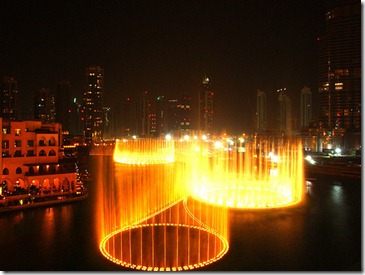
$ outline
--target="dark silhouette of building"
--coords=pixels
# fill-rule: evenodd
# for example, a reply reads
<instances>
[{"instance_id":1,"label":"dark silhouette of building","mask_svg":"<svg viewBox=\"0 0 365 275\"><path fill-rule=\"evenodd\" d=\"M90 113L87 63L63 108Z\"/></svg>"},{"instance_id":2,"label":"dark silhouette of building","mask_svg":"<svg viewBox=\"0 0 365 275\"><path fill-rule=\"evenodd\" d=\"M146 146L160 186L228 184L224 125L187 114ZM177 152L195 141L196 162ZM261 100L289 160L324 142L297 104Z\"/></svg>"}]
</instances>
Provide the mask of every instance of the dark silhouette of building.
<instances>
[{"instance_id":1,"label":"dark silhouette of building","mask_svg":"<svg viewBox=\"0 0 365 275\"><path fill-rule=\"evenodd\" d=\"M256 127L255 127L258 132L265 132L267 129L267 104L266 93L258 89L256 95Z\"/></svg>"},{"instance_id":2,"label":"dark silhouette of building","mask_svg":"<svg viewBox=\"0 0 365 275\"><path fill-rule=\"evenodd\" d=\"M324 129L331 138L336 138L340 139L341 146L348 147L356 146L361 144L360 138L361 128L361 2L356 0L326 0L325 28L325 32L323 36L319 38L318 69L318 78L319 96L318 100L319 126Z\"/></svg>"},{"instance_id":3,"label":"dark silhouette of building","mask_svg":"<svg viewBox=\"0 0 365 275\"><path fill-rule=\"evenodd\" d=\"M103 104L102 104L104 84L104 69L99 66L91 66L86 68L85 73L85 86L83 107L84 109L83 115L84 119L84 135L86 143L99 142L103 137Z\"/></svg>"},{"instance_id":4,"label":"dark silhouette of building","mask_svg":"<svg viewBox=\"0 0 365 275\"><path fill-rule=\"evenodd\" d=\"M118 125L118 129L120 129L120 135L123 136L132 136L137 134L138 125L137 120L137 102L136 98L132 97L126 97L124 101L122 102L120 119L118 120L122 121ZM119 133L116 134L119 135Z\"/></svg>"},{"instance_id":5,"label":"dark silhouette of building","mask_svg":"<svg viewBox=\"0 0 365 275\"><path fill-rule=\"evenodd\" d=\"M180 99L170 99L166 100L164 96L158 96L155 103L156 109L156 126L157 124L156 132L158 136L164 135L170 133L178 135L178 136L185 133L188 134L191 129L191 97L187 95L183 95Z\"/></svg>"},{"instance_id":6,"label":"dark silhouette of building","mask_svg":"<svg viewBox=\"0 0 365 275\"><path fill-rule=\"evenodd\" d=\"M292 129L292 120L291 105L291 101L289 97L286 92L286 88L283 88L278 90L279 93L278 98L278 117L279 129L280 133L290 133Z\"/></svg>"},{"instance_id":7,"label":"dark silhouette of building","mask_svg":"<svg viewBox=\"0 0 365 275\"><path fill-rule=\"evenodd\" d=\"M72 131L71 130L71 125L77 121L73 121L72 112L73 111L72 104L72 100L73 100L70 93L71 89L71 87L70 82L65 80L66 81L61 81L56 84L55 101L55 120L62 125L62 130L68 132Z\"/></svg>"},{"instance_id":8,"label":"dark silhouette of building","mask_svg":"<svg viewBox=\"0 0 365 275\"><path fill-rule=\"evenodd\" d=\"M17 109L18 97L18 85L17 80L11 77L4 77L1 86L0 103L1 113L1 117L5 120L13 120L17 119Z\"/></svg>"},{"instance_id":9,"label":"dark silhouette of building","mask_svg":"<svg viewBox=\"0 0 365 275\"><path fill-rule=\"evenodd\" d=\"M36 93L34 100L34 118L37 120L41 120L43 124L44 123L54 123L55 121L55 100L54 95L49 89L45 88L40 88Z\"/></svg>"},{"instance_id":10,"label":"dark silhouette of building","mask_svg":"<svg viewBox=\"0 0 365 275\"><path fill-rule=\"evenodd\" d=\"M199 92L198 118L198 130L208 134L212 132L213 124L213 98L214 94L210 86L210 81L209 79L205 74L202 80L201 90Z\"/></svg>"},{"instance_id":11,"label":"dark silhouette of building","mask_svg":"<svg viewBox=\"0 0 365 275\"><path fill-rule=\"evenodd\" d=\"M84 110L81 103L76 99L78 98L73 98L71 105L70 119L71 119L70 127L69 132L70 134L75 136L76 135L80 136L83 135L84 118L83 113Z\"/></svg>"},{"instance_id":12,"label":"dark silhouette of building","mask_svg":"<svg viewBox=\"0 0 365 275\"><path fill-rule=\"evenodd\" d=\"M308 127L312 121L312 94L310 88L305 86L301 91L300 94L300 125L301 129L304 129Z\"/></svg>"},{"instance_id":13,"label":"dark silhouette of building","mask_svg":"<svg viewBox=\"0 0 365 275\"><path fill-rule=\"evenodd\" d=\"M103 138L106 139L110 139L114 137L114 130L113 117L113 113L111 107L103 107Z\"/></svg>"},{"instance_id":14,"label":"dark silhouette of building","mask_svg":"<svg viewBox=\"0 0 365 275\"><path fill-rule=\"evenodd\" d=\"M138 99L136 112L137 118L137 135L139 135L143 137L148 137L155 136L156 134L156 110L155 101L148 91L145 91L140 95Z\"/></svg>"}]
</instances>

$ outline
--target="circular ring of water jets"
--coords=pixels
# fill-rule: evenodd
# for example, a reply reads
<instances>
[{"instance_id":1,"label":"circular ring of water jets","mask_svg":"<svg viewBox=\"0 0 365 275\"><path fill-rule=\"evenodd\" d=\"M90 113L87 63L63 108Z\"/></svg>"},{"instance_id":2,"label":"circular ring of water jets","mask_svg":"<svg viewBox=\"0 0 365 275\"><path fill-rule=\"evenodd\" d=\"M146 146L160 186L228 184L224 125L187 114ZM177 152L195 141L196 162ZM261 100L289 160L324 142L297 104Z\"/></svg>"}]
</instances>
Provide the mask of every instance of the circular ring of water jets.
<instances>
[{"instance_id":1,"label":"circular ring of water jets","mask_svg":"<svg viewBox=\"0 0 365 275\"><path fill-rule=\"evenodd\" d=\"M230 208L245 209L265 209L280 208L290 206L297 204L301 201L301 197L293 195L292 189L286 186L280 185L272 185L262 186L258 183L254 184L237 186L221 186L200 190L196 190L193 196L196 199L206 203Z\"/></svg>"},{"instance_id":2,"label":"circular ring of water jets","mask_svg":"<svg viewBox=\"0 0 365 275\"><path fill-rule=\"evenodd\" d=\"M129 268L144 271L175 271L190 270L203 267L212 263L220 259L227 253L229 245L227 239L213 230L199 226L182 224L160 223L154 224L142 224L130 226L123 229L114 231L105 237L100 244L100 250L104 257L116 264Z\"/></svg>"}]
</instances>

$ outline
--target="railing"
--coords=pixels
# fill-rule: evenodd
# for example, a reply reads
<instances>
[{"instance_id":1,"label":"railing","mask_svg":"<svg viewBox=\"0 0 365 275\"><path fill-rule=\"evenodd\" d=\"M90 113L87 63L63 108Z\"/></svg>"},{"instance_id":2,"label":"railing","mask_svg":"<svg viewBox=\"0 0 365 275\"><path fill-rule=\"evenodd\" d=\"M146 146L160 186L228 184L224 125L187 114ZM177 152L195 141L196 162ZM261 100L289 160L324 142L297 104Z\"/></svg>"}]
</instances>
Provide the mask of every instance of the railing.
<instances>
[{"instance_id":1,"label":"railing","mask_svg":"<svg viewBox=\"0 0 365 275\"><path fill-rule=\"evenodd\" d=\"M57 171L46 171L30 172L25 172L25 176L31 176L46 175L59 174L76 173L76 170L74 169L61 169Z\"/></svg>"}]
</instances>

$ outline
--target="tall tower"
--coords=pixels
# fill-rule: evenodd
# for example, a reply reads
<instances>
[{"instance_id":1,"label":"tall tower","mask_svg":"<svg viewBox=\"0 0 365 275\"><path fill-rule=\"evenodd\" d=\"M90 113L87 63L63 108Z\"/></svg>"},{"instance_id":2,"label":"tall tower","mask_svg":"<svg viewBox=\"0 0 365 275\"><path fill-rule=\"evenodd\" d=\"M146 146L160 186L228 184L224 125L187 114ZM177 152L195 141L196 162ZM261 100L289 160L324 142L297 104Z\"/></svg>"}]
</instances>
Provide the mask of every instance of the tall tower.
<instances>
[{"instance_id":1,"label":"tall tower","mask_svg":"<svg viewBox=\"0 0 365 275\"><path fill-rule=\"evenodd\" d=\"M312 94L310 88L309 88L305 86L301 91L300 94L300 125L301 129L308 127L312 119Z\"/></svg>"},{"instance_id":2,"label":"tall tower","mask_svg":"<svg viewBox=\"0 0 365 275\"><path fill-rule=\"evenodd\" d=\"M267 130L267 106L266 93L258 89L256 95L256 129L258 132L262 132Z\"/></svg>"},{"instance_id":3,"label":"tall tower","mask_svg":"<svg viewBox=\"0 0 365 275\"><path fill-rule=\"evenodd\" d=\"M110 107L104 106L103 109L103 135L104 139L107 138L113 138L114 134L113 114L112 108Z\"/></svg>"},{"instance_id":4,"label":"tall tower","mask_svg":"<svg viewBox=\"0 0 365 275\"><path fill-rule=\"evenodd\" d=\"M320 126L324 128L333 134L337 131L342 132L357 132L359 135L361 131L361 2L356 0L326 0L325 29L325 34L319 39L318 66L319 108L319 118Z\"/></svg>"},{"instance_id":5,"label":"tall tower","mask_svg":"<svg viewBox=\"0 0 365 275\"><path fill-rule=\"evenodd\" d=\"M34 100L34 118L40 120L44 123L54 123L55 121L55 101L54 94L50 92L50 90L46 88L40 88L36 93Z\"/></svg>"},{"instance_id":6,"label":"tall tower","mask_svg":"<svg viewBox=\"0 0 365 275\"><path fill-rule=\"evenodd\" d=\"M286 93L286 88L284 88L278 90L279 94L278 98L279 112L279 128L280 132L289 133L291 130L291 101L289 97Z\"/></svg>"},{"instance_id":7,"label":"tall tower","mask_svg":"<svg viewBox=\"0 0 365 275\"><path fill-rule=\"evenodd\" d=\"M138 126L139 124L137 112L138 108L138 98L128 97L122 102L121 119L120 127L117 129L121 128L121 135L124 136L132 136L140 133L138 131Z\"/></svg>"},{"instance_id":8,"label":"tall tower","mask_svg":"<svg viewBox=\"0 0 365 275\"><path fill-rule=\"evenodd\" d=\"M191 129L191 96L187 95L183 95L179 101L178 105L177 106L179 111L178 112L177 117L179 126L178 129L183 131L187 134Z\"/></svg>"},{"instance_id":9,"label":"tall tower","mask_svg":"<svg viewBox=\"0 0 365 275\"><path fill-rule=\"evenodd\" d=\"M156 131L156 116L154 103L147 90L140 95L139 99L139 103L137 107L137 111L138 133L139 134L143 136L147 136L154 135Z\"/></svg>"},{"instance_id":10,"label":"tall tower","mask_svg":"<svg viewBox=\"0 0 365 275\"><path fill-rule=\"evenodd\" d=\"M61 81L56 84L55 101L55 120L62 125L62 130L65 131L70 132L71 124L76 122L72 121L72 110L73 112L72 103L72 99L70 93L71 86L69 81Z\"/></svg>"},{"instance_id":11,"label":"tall tower","mask_svg":"<svg viewBox=\"0 0 365 275\"><path fill-rule=\"evenodd\" d=\"M84 121L83 111L84 111L81 103L74 97L71 104L71 110L70 117L72 122L70 125L69 133L72 135L82 135L83 131Z\"/></svg>"},{"instance_id":12,"label":"tall tower","mask_svg":"<svg viewBox=\"0 0 365 275\"><path fill-rule=\"evenodd\" d=\"M16 80L14 78L10 77L4 77L2 82L1 89L0 101L1 111L1 117L5 120L15 120L16 118L17 111L18 91L18 84Z\"/></svg>"},{"instance_id":13,"label":"tall tower","mask_svg":"<svg viewBox=\"0 0 365 275\"><path fill-rule=\"evenodd\" d=\"M198 130L203 132L206 133L211 133L213 125L213 98L214 94L210 87L209 79L205 74L202 80L202 82L201 89L199 93L198 117Z\"/></svg>"},{"instance_id":14,"label":"tall tower","mask_svg":"<svg viewBox=\"0 0 365 275\"><path fill-rule=\"evenodd\" d=\"M104 83L104 69L99 66L91 66L86 68L85 73L85 85L84 100L84 130L85 142L87 143L100 141L103 137L103 110L102 99Z\"/></svg>"}]
</instances>

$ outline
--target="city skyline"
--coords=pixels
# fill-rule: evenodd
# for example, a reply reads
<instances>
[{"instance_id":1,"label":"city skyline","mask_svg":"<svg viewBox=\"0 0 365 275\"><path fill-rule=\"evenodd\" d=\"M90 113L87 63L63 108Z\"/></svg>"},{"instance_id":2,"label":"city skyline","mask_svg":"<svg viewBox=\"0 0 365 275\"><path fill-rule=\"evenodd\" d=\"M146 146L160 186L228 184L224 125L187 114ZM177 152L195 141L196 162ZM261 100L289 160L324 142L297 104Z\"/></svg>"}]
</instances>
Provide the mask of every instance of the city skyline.
<instances>
[{"instance_id":1,"label":"city skyline","mask_svg":"<svg viewBox=\"0 0 365 275\"><path fill-rule=\"evenodd\" d=\"M276 90L285 86L293 102L299 104L300 91L305 85L312 89L316 98L317 84L316 63L317 39L323 31L324 21L324 4L311 1L277 1L269 7L267 1L165 2L161 1L147 2L130 1L124 2L97 2L87 5L80 2L36 5L32 2L17 2L1 3L5 15L0 19L4 34L1 49L0 75L13 77L18 81L20 101L27 102L40 87L55 90L57 81L70 80L72 93L80 98L84 90L84 67L95 65L105 68L104 106L116 107L126 97L147 91L154 95L164 95L168 98L178 97L184 94L198 94L201 78L205 72L210 79L216 103L215 128L231 132L248 130L255 128L252 122L255 112L256 89L262 90L276 100Z\"/></svg>"}]
</instances>

